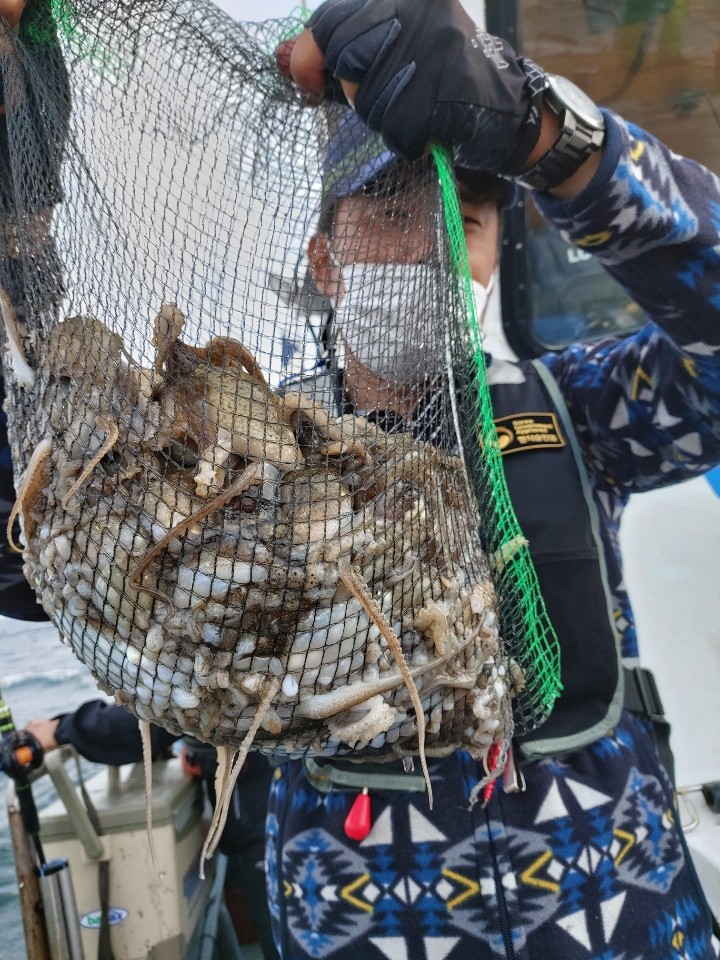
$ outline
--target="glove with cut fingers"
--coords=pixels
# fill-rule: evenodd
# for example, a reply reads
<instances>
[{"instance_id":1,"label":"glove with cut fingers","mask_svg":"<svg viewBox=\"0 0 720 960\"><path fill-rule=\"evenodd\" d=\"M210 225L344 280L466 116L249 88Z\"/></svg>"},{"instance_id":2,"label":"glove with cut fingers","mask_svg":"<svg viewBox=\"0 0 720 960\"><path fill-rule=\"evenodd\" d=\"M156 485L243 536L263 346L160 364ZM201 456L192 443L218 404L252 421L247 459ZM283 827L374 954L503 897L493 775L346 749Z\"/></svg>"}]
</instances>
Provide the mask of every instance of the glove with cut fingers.
<instances>
[{"instance_id":1,"label":"glove with cut fingers","mask_svg":"<svg viewBox=\"0 0 720 960\"><path fill-rule=\"evenodd\" d=\"M457 0L331 0L321 5L306 24L325 57L325 67L331 81L330 97L336 98L340 79L360 84L354 107L370 128L380 133L389 147L401 156L412 160L421 155L430 140L451 144L456 165L511 176L520 173L537 141L542 117L543 72L529 60L518 56L506 42L479 30Z\"/></svg>"}]
</instances>

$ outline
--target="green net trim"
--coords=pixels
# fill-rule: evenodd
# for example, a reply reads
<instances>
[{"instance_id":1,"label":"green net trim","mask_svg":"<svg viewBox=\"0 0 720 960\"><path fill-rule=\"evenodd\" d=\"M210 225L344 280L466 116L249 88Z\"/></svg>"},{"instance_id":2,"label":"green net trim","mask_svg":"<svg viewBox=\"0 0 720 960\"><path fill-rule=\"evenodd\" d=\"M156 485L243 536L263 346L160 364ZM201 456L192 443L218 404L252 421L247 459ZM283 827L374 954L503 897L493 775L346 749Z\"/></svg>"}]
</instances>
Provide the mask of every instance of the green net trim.
<instances>
[{"instance_id":1,"label":"green net trim","mask_svg":"<svg viewBox=\"0 0 720 960\"><path fill-rule=\"evenodd\" d=\"M439 176L455 294L464 305L466 328L463 332L472 352L469 382L473 385L476 413L474 433L461 423L467 465L473 480L478 501L483 505L483 543L493 563L494 579L499 601L503 635L511 656L519 662L525 675L526 688L518 697L519 727L530 730L547 716L562 688L560 677L560 649L541 594L537 575L510 499L505 477L487 381L485 358L474 300L462 214L451 159L445 148L433 144L432 154Z\"/></svg>"},{"instance_id":2,"label":"green net trim","mask_svg":"<svg viewBox=\"0 0 720 960\"><path fill-rule=\"evenodd\" d=\"M298 26L304 24L309 18L312 12L311 9L304 4L298 4L292 8L285 19L287 22L287 26L281 30L277 37L277 42L281 42L298 37ZM274 51L268 51L274 54Z\"/></svg>"},{"instance_id":3,"label":"green net trim","mask_svg":"<svg viewBox=\"0 0 720 960\"><path fill-rule=\"evenodd\" d=\"M287 15L287 20L291 21L300 20L304 21L308 20L313 10L305 4L301 3L293 7ZM289 26L287 32L289 36L296 36L296 26ZM295 31L292 33L289 31Z\"/></svg>"},{"instance_id":4,"label":"green net trim","mask_svg":"<svg viewBox=\"0 0 720 960\"><path fill-rule=\"evenodd\" d=\"M85 60L100 78L116 83L127 77L128 72L123 53L119 50L114 50L107 44L83 31L80 20L80 16L74 4L65 0L48 0L34 4L28 11L21 22L21 38L29 50L36 51L48 46L58 47L58 35L64 39L75 57Z\"/></svg>"}]
</instances>

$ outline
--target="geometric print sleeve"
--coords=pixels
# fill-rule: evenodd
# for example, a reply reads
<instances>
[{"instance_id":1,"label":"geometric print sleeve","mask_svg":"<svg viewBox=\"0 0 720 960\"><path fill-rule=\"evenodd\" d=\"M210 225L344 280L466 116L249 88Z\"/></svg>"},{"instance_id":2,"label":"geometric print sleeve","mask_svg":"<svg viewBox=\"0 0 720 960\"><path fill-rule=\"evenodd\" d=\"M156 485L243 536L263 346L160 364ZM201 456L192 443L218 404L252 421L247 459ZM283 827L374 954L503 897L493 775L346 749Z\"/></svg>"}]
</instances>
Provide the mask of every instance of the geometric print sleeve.
<instances>
[{"instance_id":1,"label":"geometric print sleeve","mask_svg":"<svg viewBox=\"0 0 720 960\"><path fill-rule=\"evenodd\" d=\"M575 345L558 354L548 354L543 358L557 381L568 406L589 469L594 472L600 485L613 488L616 496L625 499L630 493L653 489L696 476L720 463L720 357L691 357L678 348L655 324L647 323L637 334L623 340L604 340L591 345Z\"/></svg>"},{"instance_id":2,"label":"geometric print sleeve","mask_svg":"<svg viewBox=\"0 0 720 960\"><path fill-rule=\"evenodd\" d=\"M692 351L695 343L702 356L702 344L720 346L720 182L714 174L690 159L679 157L652 135L606 111L607 134L603 161L592 182L581 195L566 203L547 195L537 195L538 205L566 240L591 253L674 341Z\"/></svg>"},{"instance_id":3,"label":"geometric print sleeve","mask_svg":"<svg viewBox=\"0 0 720 960\"><path fill-rule=\"evenodd\" d=\"M695 476L720 463L720 180L694 161L679 157L646 132L606 112L608 134L602 164L591 184L580 196L567 203L545 195L536 197L538 207L568 241L589 250L653 319L632 337L575 345L544 357L566 400L590 470L620 497Z\"/></svg>"}]
</instances>

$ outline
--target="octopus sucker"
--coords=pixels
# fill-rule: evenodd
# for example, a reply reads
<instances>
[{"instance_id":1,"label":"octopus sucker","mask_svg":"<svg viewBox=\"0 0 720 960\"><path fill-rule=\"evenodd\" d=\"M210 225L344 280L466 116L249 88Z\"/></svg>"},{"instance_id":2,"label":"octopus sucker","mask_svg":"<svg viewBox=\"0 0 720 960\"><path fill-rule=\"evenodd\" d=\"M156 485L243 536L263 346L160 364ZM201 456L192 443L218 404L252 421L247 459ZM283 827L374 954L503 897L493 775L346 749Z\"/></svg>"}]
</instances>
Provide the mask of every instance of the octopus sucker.
<instances>
[{"instance_id":1,"label":"octopus sucker","mask_svg":"<svg viewBox=\"0 0 720 960\"><path fill-rule=\"evenodd\" d=\"M349 559L343 557L338 564L340 578L347 588L351 591L381 632L386 641L405 683L416 713L416 718L418 741L418 751L428 793L428 802L431 810L433 803L432 786L425 754L425 720L424 711L416 685L407 664L399 639L384 615L373 599L364 582L353 569Z\"/></svg>"},{"instance_id":2,"label":"octopus sucker","mask_svg":"<svg viewBox=\"0 0 720 960\"><path fill-rule=\"evenodd\" d=\"M7 540L12 550L17 553L22 553L23 549L14 542L12 530L17 515L22 511L26 540L29 544L33 536L32 521L26 511L26 505L30 502L36 501L40 496L43 489L50 482L50 475L47 466L47 461L52 451L52 440L47 436L36 447L28 463L23 484L11 511L7 524Z\"/></svg>"},{"instance_id":3,"label":"octopus sucker","mask_svg":"<svg viewBox=\"0 0 720 960\"><path fill-rule=\"evenodd\" d=\"M108 417L97 417L97 424L106 434L106 438L101 446L61 501L61 507L66 510L70 500L83 485L103 458L115 445L119 437L119 428L117 423Z\"/></svg>"}]
</instances>

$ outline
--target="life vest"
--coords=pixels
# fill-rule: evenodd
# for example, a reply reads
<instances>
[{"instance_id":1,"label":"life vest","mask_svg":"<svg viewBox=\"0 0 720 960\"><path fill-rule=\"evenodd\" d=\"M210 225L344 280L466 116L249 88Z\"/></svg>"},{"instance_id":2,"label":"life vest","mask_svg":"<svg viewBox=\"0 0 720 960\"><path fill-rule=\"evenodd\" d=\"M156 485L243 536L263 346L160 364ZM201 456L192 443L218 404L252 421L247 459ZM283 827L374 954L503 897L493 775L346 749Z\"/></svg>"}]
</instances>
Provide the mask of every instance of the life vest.
<instances>
[{"instance_id":1,"label":"life vest","mask_svg":"<svg viewBox=\"0 0 720 960\"><path fill-rule=\"evenodd\" d=\"M598 512L590 490L587 472L565 401L552 375L540 360L517 363L492 363L489 373L490 392L510 496L523 533L527 540L548 614L560 641L563 690L549 717L537 730L516 739L522 753L527 759L568 752L589 744L610 732L618 722L624 703L624 683L619 640L615 630ZM332 409L340 408L342 395L341 379L327 372L314 374L288 389L303 389ZM425 404L430 411L433 404L434 397ZM419 418L432 422L432 415Z\"/></svg>"},{"instance_id":2,"label":"life vest","mask_svg":"<svg viewBox=\"0 0 720 960\"><path fill-rule=\"evenodd\" d=\"M588 476L566 404L552 375L541 361L520 363L524 378L516 376L508 383L491 376L490 392L510 496L523 533L527 540L547 610L560 642L563 690L548 719L541 727L518 740L522 752L528 759L575 750L604 736L616 725L622 709L624 692L619 639L615 630L598 512L590 490Z\"/></svg>"}]
</instances>

